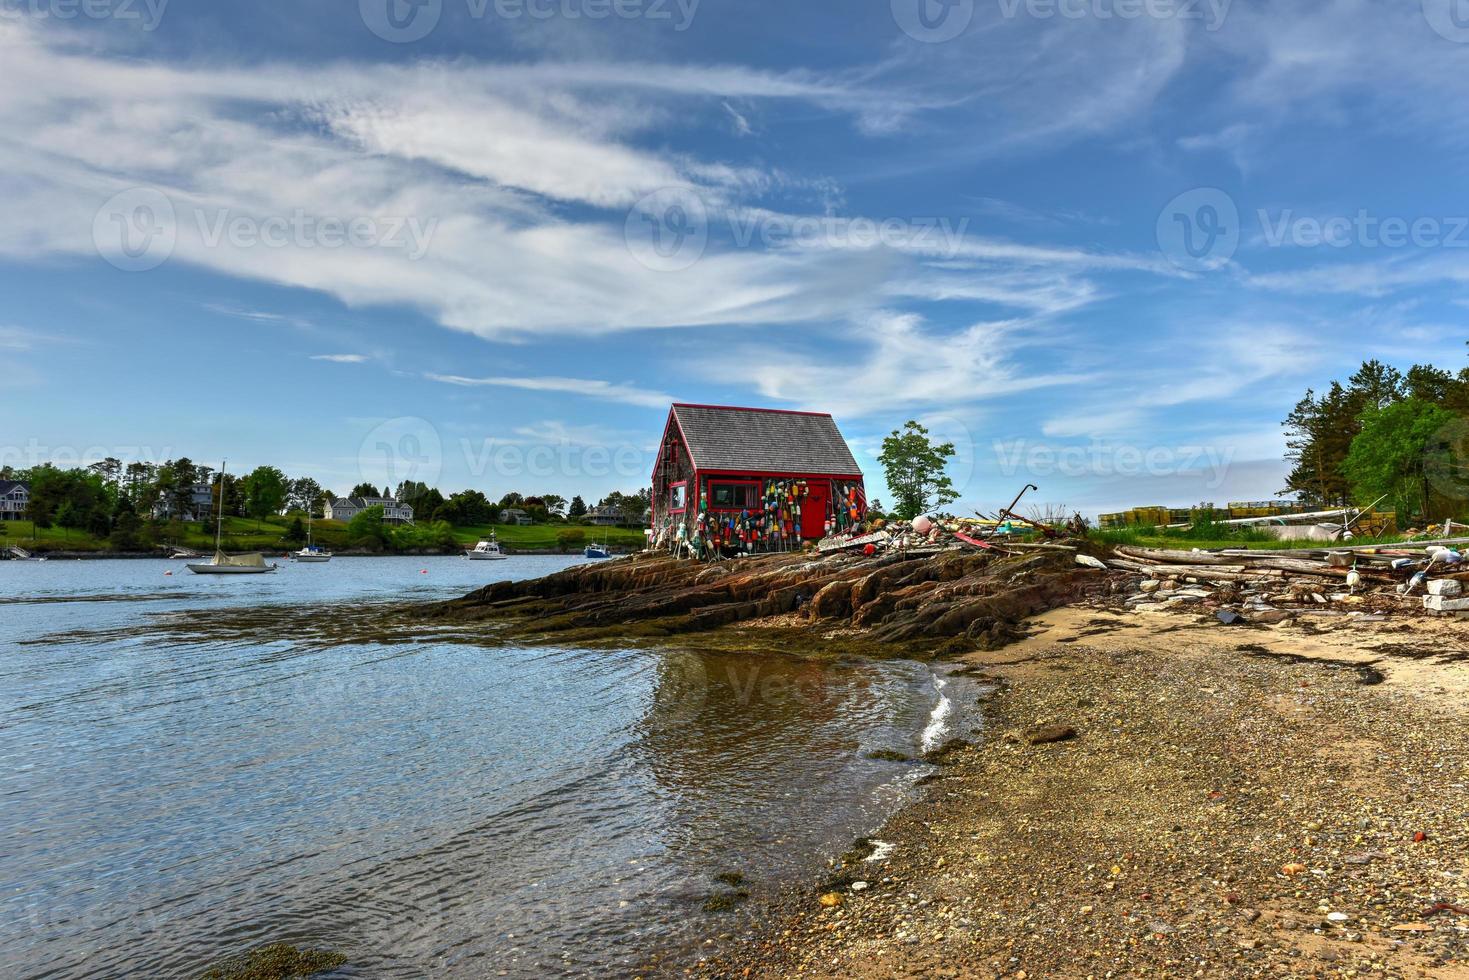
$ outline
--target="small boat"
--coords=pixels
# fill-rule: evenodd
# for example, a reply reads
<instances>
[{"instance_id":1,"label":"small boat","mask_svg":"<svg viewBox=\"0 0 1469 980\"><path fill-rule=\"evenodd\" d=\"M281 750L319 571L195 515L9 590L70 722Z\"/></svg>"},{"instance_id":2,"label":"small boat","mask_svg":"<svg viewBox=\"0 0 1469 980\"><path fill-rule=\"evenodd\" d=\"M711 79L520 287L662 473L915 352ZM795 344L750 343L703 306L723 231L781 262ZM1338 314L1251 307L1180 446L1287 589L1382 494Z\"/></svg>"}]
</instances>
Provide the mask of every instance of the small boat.
<instances>
[{"instance_id":1,"label":"small boat","mask_svg":"<svg viewBox=\"0 0 1469 980\"><path fill-rule=\"evenodd\" d=\"M479 541L474 548L466 551L465 556L471 560L505 560L509 557L498 542L496 536L492 533L491 539Z\"/></svg>"},{"instance_id":2,"label":"small boat","mask_svg":"<svg viewBox=\"0 0 1469 980\"><path fill-rule=\"evenodd\" d=\"M197 574L259 574L273 572L279 567L274 563L266 564L262 555L258 553L235 556L228 556L222 550L222 511L223 507L225 463L222 463L219 478L220 484L216 536L216 552L211 561L185 564L189 570Z\"/></svg>"},{"instance_id":3,"label":"small boat","mask_svg":"<svg viewBox=\"0 0 1469 980\"><path fill-rule=\"evenodd\" d=\"M257 553L234 556L228 556L221 551L217 551L209 562L186 564L189 570L197 574L259 574L273 572L279 567L273 563L267 564L261 554Z\"/></svg>"},{"instance_id":4,"label":"small boat","mask_svg":"<svg viewBox=\"0 0 1469 980\"><path fill-rule=\"evenodd\" d=\"M604 544L597 544L593 543L588 545L584 551L584 557L591 559L606 559L610 557L610 552L608 546Z\"/></svg>"},{"instance_id":5,"label":"small boat","mask_svg":"<svg viewBox=\"0 0 1469 980\"><path fill-rule=\"evenodd\" d=\"M329 562L333 556L331 552L314 544L312 536L311 523L312 516L308 509L307 534L307 541L305 547L293 553L292 557L296 562L316 563Z\"/></svg>"}]
</instances>

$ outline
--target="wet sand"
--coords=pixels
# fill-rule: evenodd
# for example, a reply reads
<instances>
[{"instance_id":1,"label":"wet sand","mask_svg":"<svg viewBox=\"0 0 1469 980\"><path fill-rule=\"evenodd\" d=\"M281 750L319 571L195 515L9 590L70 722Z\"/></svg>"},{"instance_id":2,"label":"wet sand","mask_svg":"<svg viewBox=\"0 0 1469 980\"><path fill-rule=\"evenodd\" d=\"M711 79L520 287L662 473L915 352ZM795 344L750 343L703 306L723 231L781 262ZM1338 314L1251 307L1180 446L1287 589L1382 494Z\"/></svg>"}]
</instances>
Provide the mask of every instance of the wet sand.
<instances>
[{"instance_id":1,"label":"wet sand","mask_svg":"<svg viewBox=\"0 0 1469 980\"><path fill-rule=\"evenodd\" d=\"M1469 627L1421 619L1371 623L1318 619L1272 627L1229 628L1186 615L1118 613L1084 606L1060 609L1034 620L1030 640L965 659L1001 682L985 706L986 727L973 747L958 750L925 800L900 813L879 835L893 846L884 858L837 863L827 884L787 894L753 935L712 942L704 975L765 977L1469 977ZM1070 739L1033 745L1027 735L1041 725L1075 728Z\"/></svg>"}]
</instances>

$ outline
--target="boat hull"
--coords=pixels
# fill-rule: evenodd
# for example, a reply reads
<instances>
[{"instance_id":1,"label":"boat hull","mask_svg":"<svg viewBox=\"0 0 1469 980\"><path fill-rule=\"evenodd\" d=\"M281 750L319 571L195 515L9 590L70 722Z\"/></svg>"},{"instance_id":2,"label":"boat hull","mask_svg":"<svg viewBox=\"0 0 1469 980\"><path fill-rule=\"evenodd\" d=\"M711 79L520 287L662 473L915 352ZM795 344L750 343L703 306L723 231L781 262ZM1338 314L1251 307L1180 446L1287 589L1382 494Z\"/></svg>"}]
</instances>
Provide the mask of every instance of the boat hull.
<instances>
[{"instance_id":1,"label":"boat hull","mask_svg":"<svg viewBox=\"0 0 1469 980\"><path fill-rule=\"evenodd\" d=\"M331 561L331 556L313 555L295 555L294 560L298 562L311 563L321 563Z\"/></svg>"},{"instance_id":2,"label":"boat hull","mask_svg":"<svg viewBox=\"0 0 1469 980\"><path fill-rule=\"evenodd\" d=\"M197 574L231 575L250 574L261 574L274 572L278 566L273 565L259 566L241 566L219 565L209 564L191 564L185 565L189 570Z\"/></svg>"},{"instance_id":3,"label":"boat hull","mask_svg":"<svg viewBox=\"0 0 1469 980\"><path fill-rule=\"evenodd\" d=\"M507 560L509 556L502 554L496 554L470 551L465 554L470 560L479 561L498 561Z\"/></svg>"}]
</instances>

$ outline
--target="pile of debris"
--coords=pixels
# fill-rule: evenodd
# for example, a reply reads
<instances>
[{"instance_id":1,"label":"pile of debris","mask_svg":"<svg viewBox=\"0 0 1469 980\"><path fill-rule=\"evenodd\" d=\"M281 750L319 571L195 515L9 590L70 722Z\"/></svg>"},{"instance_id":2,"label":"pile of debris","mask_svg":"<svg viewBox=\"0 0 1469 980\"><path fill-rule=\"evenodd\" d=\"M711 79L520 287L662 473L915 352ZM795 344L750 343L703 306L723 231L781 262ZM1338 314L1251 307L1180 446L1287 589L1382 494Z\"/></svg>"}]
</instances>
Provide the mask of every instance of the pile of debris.
<instances>
[{"instance_id":1,"label":"pile of debris","mask_svg":"<svg viewBox=\"0 0 1469 980\"><path fill-rule=\"evenodd\" d=\"M1118 546L1108 562L1110 567L1132 573L1135 587L1126 604L1139 611L1160 611L1192 606L1214 611L1223 622L1276 623L1305 610L1327 615L1373 616L1410 610L1469 618L1469 564L1464 563L1463 550L1469 538L1451 538L1405 545L1366 545L1325 549L1181 551Z\"/></svg>"}]
</instances>

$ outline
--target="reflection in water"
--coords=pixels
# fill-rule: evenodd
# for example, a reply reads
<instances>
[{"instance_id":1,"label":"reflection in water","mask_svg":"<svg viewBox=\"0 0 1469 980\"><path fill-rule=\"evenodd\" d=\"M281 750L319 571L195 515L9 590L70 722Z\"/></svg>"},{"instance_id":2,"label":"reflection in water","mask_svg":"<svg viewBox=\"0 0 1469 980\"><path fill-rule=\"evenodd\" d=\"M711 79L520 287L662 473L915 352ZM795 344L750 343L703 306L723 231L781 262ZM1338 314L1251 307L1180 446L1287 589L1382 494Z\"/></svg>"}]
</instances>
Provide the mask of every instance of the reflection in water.
<instances>
[{"instance_id":1,"label":"reflection in water","mask_svg":"<svg viewBox=\"0 0 1469 980\"><path fill-rule=\"evenodd\" d=\"M864 758L872 747L912 751L935 705L932 673L912 662L824 665L792 658L707 652L484 647L435 633L406 643L299 640L294 627L370 599L423 566L386 560L333 563L331 579L288 568L246 607L235 592L166 595L116 584L146 562L54 563L49 593L13 576L0 582L13 596L76 596L77 602L12 603L0 619L0 755L0 976L192 976L223 956L276 940L343 951L358 977L600 976L641 967L653 949L687 948L730 925L700 908L720 872L741 871L757 893L793 874L805 874L879 820L914 769ZM328 605L290 604L291 589L324 589ZM463 564L430 566L442 578L485 574ZM211 630L210 620L236 623L225 635Z\"/></svg>"}]
</instances>

